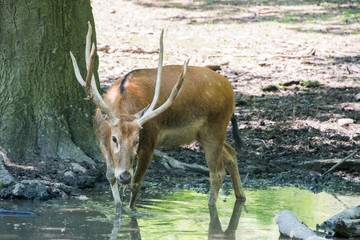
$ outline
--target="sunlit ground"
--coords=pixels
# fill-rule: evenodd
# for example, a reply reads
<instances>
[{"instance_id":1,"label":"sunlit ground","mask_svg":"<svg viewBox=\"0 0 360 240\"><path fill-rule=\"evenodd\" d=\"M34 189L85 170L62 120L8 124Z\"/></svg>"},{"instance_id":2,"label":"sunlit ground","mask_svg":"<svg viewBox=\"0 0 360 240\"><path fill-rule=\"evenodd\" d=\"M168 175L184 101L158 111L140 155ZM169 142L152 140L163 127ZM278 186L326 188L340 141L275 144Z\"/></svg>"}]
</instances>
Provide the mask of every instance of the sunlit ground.
<instances>
[{"instance_id":1,"label":"sunlit ground","mask_svg":"<svg viewBox=\"0 0 360 240\"><path fill-rule=\"evenodd\" d=\"M359 196L347 196L322 193L315 194L308 191L295 188L276 188L265 190L246 190L247 200L244 207L235 206L234 194L220 196L216 209L211 210L212 215L211 220L207 201L207 195L185 190L171 195L165 196L161 199L149 199L143 194L137 203L137 212L132 214L123 214L121 222L114 222L114 207L109 191L91 191L79 198L66 200L62 199L45 202L13 201L0 201L0 208L6 208L18 210L26 210L35 212L38 216L32 217L14 217L4 216L0 217L0 239L208 239L208 237L224 239L225 237L239 239L278 239L279 235L277 226L273 217L282 210L287 209L293 211L295 215L313 229L331 216L343 210L360 204Z\"/></svg>"}]
</instances>

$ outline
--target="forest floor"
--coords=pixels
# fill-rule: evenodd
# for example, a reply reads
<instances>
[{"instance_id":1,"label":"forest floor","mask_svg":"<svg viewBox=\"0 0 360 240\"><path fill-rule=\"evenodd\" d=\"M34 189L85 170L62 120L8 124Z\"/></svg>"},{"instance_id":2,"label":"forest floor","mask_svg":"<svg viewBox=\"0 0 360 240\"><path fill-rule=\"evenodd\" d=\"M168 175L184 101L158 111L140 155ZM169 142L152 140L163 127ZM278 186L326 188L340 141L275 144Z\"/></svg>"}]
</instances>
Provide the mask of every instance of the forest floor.
<instances>
[{"instance_id":1,"label":"forest floor","mask_svg":"<svg viewBox=\"0 0 360 240\"><path fill-rule=\"evenodd\" d=\"M254 188L278 185L294 185L315 191L360 192L360 153L356 153L332 172L324 176L322 174L342 159L355 152L360 143L360 100L356 96L360 91L360 5L347 1L335 3L314 1L259 1L255 4L245 1L105 1L93 0L92 4L95 20L100 62L99 73L102 86L106 87L133 69L157 67L158 40L161 29L165 29L165 64L182 64L185 59L190 58L190 65L204 66L209 64L221 66L220 73L228 78L234 88L237 106L236 111L239 127L247 149L239 156L239 167L242 178L247 177L245 187ZM147 180L155 179L155 185L166 184L164 179L187 177L187 180L167 181L179 188L197 189L209 184L198 173L179 173L169 172L154 163L150 168ZM198 143L173 149L162 149L167 155L184 162L205 165L204 155ZM232 143L230 127L227 142ZM161 169L163 174L154 174Z\"/></svg>"},{"instance_id":2,"label":"forest floor","mask_svg":"<svg viewBox=\"0 0 360 240\"><path fill-rule=\"evenodd\" d=\"M315 191L327 191L339 193L360 193L360 153L356 152L360 144L360 47L360 6L357 2L347 1L334 3L323 1L256 1L234 1L228 0L216 1L184 0L152 1L92 0L96 31L99 60L99 74L102 87L107 87L133 69L157 67L160 29L165 29L164 43L165 47L164 64L182 64L188 57L192 66L221 65L220 73L227 77L233 86L236 98L236 114L241 135L246 145L244 152L238 155L240 173L247 189L275 186L296 186ZM50 168L40 160L25 167L7 164L10 174L22 182L0 193L1 197L47 198L74 193L71 186L80 188L93 187L100 181L106 183L104 162L98 168L87 162L80 163L53 161ZM191 189L204 192L209 190L208 174L167 169L157 161L153 161L145 178L143 186L148 189ZM199 143L171 149L160 149L164 153L181 162L206 166L203 152ZM331 173L321 176L335 164L351 154L354 154ZM230 179L227 175L224 186L231 190ZM232 135L229 127L227 142L232 144Z\"/></svg>"}]
</instances>

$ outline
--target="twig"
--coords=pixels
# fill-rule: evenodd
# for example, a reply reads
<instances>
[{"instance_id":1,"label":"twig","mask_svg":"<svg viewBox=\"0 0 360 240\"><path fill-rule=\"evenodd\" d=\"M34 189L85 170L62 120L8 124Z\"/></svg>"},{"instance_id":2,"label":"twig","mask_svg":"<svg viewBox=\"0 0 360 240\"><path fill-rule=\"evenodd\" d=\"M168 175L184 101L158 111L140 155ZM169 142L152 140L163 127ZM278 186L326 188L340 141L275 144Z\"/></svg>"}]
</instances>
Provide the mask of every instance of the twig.
<instances>
[{"instance_id":1,"label":"twig","mask_svg":"<svg viewBox=\"0 0 360 240\"><path fill-rule=\"evenodd\" d=\"M336 164L328 170L321 176L323 176L332 171L337 167L347 160L348 159L354 155L358 152L358 149L355 149L355 151L343 159L338 163Z\"/></svg>"},{"instance_id":2,"label":"twig","mask_svg":"<svg viewBox=\"0 0 360 240\"><path fill-rule=\"evenodd\" d=\"M275 57L287 58L291 59L304 58L313 58L321 60L325 60L325 58L323 57L321 57L313 55L287 55L277 54L279 55L275 55L272 57L277 58Z\"/></svg>"},{"instance_id":3,"label":"twig","mask_svg":"<svg viewBox=\"0 0 360 240\"><path fill-rule=\"evenodd\" d=\"M247 173L242 183L243 187L245 185L248 179L248 177L249 173Z\"/></svg>"},{"instance_id":4,"label":"twig","mask_svg":"<svg viewBox=\"0 0 360 240\"><path fill-rule=\"evenodd\" d=\"M280 54L272 56L274 57L278 57L294 59L299 58L307 58L311 57L317 59L324 60L325 58L317 56L315 56L316 53L316 49L311 49L309 53L301 55L286 55Z\"/></svg>"},{"instance_id":5,"label":"twig","mask_svg":"<svg viewBox=\"0 0 360 240\"><path fill-rule=\"evenodd\" d=\"M265 148L269 148L268 147L264 140L262 139L254 138L256 139L251 140L254 142L259 141L257 142L262 142L265 147Z\"/></svg>"},{"instance_id":6,"label":"twig","mask_svg":"<svg viewBox=\"0 0 360 240\"><path fill-rule=\"evenodd\" d=\"M331 195L337 200L338 200L339 203L343 205L346 209L351 208L348 206L340 199L333 193Z\"/></svg>"}]
</instances>

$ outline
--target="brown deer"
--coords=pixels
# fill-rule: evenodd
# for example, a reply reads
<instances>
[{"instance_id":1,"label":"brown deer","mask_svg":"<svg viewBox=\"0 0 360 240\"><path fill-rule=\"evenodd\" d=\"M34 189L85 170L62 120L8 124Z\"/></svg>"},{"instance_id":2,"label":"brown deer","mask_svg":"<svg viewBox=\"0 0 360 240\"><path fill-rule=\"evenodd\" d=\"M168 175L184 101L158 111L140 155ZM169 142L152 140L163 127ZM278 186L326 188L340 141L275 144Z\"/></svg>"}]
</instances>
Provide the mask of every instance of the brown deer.
<instances>
[{"instance_id":1,"label":"brown deer","mask_svg":"<svg viewBox=\"0 0 360 240\"><path fill-rule=\"evenodd\" d=\"M190 143L196 140L202 145L210 173L210 179L211 187L209 205L215 204L224 177L226 173L224 167L226 166L231 176L235 193L236 199L245 199L237 164L236 151L225 142L226 130L230 119L232 120L234 137L236 145L240 147L241 142L234 113L234 95L232 87L226 78L209 68L189 66L187 60L183 66L172 65L162 67L163 57L163 32L161 33L160 44L159 64L158 69L141 69L132 71L112 85L103 98L98 92L93 74L93 62L95 54L95 47L93 43L90 53L90 46L92 29L90 23L86 41L86 62L88 71L86 81L82 78L73 54L70 51L76 76L79 82L85 89L88 96L98 107L94 121L97 135L99 139L101 151L106 162L107 170L106 175L111 187L117 211L120 209L121 203L117 182L126 185L131 183L131 191L130 208L134 207L135 200L152 157L154 148L161 146L171 147ZM135 155L138 159L135 174L133 168Z\"/></svg>"}]
</instances>

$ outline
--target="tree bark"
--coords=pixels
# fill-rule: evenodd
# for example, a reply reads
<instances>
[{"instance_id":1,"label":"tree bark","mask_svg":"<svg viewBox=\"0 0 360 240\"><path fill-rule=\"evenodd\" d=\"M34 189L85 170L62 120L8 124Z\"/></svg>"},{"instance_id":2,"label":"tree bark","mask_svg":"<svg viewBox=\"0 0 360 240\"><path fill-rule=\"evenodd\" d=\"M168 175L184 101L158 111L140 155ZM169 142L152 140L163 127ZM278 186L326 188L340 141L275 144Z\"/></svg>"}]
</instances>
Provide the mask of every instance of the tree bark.
<instances>
[{"instance_id":1,"label":"tree bark","mask_svg":"<svg viewBox=\"0 0 360 240\"><path fill-rule=\"evenodd\" d=\"M352 236L352 237L356 236L360 236L360 205L347 209L333 216L322 223L318 228L323 230L327 232L334 232L347 237Z\"/></svg>"},{"instance_id":2,"label":"tree bark","mask_svg":"<svg viewBox=\"0 0 360 240\"><path fill-rule=\"evenodd\" d=\"M303 240L324 240L326 239L318 236L302 222L297 219L297 218L291 211L287 210L283 210L275 216L275 220L278 225L279 229L279 232L283 235L291 238Z\"/></svg>"},{"instance_id":3,"label":"tree bark","mask_svg":"<svg viewBox=\"0 0 360 240\"><path fill-rule=\"evenodd\" d=\"M159 160L159 161L166 169L170 171L175 168L175 169L179 169L185 171L189 171L202 174L208 175L210 170L206 167L196 164L190 164L181 162L177 160L158 150L154 150L154 158Z\"/></svg>"},{"instance_id":4,"label":"tree bark","mask_svg":"<svg viewBox=\"0 0 360 240\"><path fill-rule=\"evenodd\" d=\"M340 218L336 221L335 228L335 232L340 235L342 236L349 237L355 237L360 236L360 219L344 219Z\"/></svg>"},{"instance_id":5,"label":"tree bark","mask_svg":"<svg viewBox=\"0 0 360 240\"><path fill-rule=\"evenodd\" d=\"M11 161L20 163L26 160L37 159L64 159L74 161L86 161L90 163L94 163L91 158L99 158L99 154L92 125L92 118L95 107L91 102L84 101L85 93L75 78L69 53L70 49L76 56L82 72L85 72L84 53L85 39L87 28L87 21L94 23L92 12L89 0L63 0L59 1L21 0L6 0L0 3L0 121L0 156L4 156ZM97 73L97 60L94 73Z\"/></svg>"}]
</instances>

